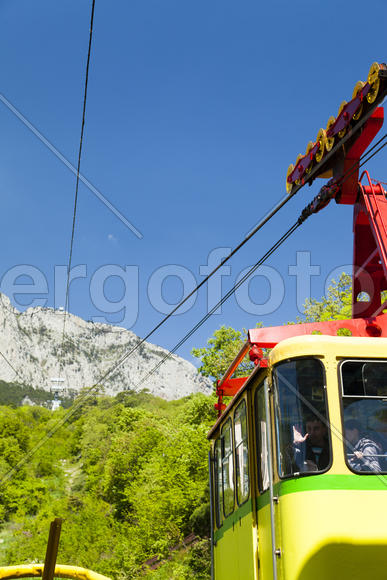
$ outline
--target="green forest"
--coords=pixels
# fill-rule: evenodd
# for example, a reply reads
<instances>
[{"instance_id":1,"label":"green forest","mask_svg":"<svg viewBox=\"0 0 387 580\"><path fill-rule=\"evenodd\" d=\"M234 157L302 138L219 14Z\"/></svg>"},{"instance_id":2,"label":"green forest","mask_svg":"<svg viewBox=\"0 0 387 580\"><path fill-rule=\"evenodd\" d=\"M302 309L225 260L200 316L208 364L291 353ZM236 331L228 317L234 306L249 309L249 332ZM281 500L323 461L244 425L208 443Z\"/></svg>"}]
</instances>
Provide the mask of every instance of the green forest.
<instances>
[{"instance_id":1,"label":"green forest","mask_svg":"<svg viewBox=\"0 0 387 580\"><path fill-rule=\"evenodd\" d=\"M63 519L57 563L83 566L114 578L134 578L147 576L145 561L155 556L168 564L148 574L153 578L208 578L209 553L208 536L209 502L207 476L208 444L205 435L214 419L213 399L200 394L168 403L147 393L122 392L114 398L83 393L68 411L60 409L54 412L39 406L18 408L0 407L0 481L2 529L0 533L1 566L44 561L50 522L57 516ZM171 549L192 533L198 538L191 550L177 550L176 558L169 560L174 553Z\"/></svg>"},{"instance_id":2,"label":"green forest","mask_svg":"<svg viewBox=\"0 0 387 580\"><path fill-rule=\"evenodd\" d=\"M208 579L210 575L208 457L209 446L205 436L216 417L214 409L215 395L209 397L199 394L168 402L145 392L124 391L113 397L85 390L68 407L52 411L45 407L46 395L19 385L0 383L0 565L44 562L50 522L57 516L63 519L57 562L89 568L114 579L145 578L164 580ZM244 340L243 332L221 326L208 341L207 346L192 350L201 363L200 372L214 379L221 377ZM342 276L322 301L313 300L306 302L303 320L323 319L329 312L329 318L347 318L350 301L350 279ZM26 393L41 405L18 406ZM195 539L189 546L184 543L190 537ZM242 370L248 373L249 360Z\"/></svg>"}]
</instances>

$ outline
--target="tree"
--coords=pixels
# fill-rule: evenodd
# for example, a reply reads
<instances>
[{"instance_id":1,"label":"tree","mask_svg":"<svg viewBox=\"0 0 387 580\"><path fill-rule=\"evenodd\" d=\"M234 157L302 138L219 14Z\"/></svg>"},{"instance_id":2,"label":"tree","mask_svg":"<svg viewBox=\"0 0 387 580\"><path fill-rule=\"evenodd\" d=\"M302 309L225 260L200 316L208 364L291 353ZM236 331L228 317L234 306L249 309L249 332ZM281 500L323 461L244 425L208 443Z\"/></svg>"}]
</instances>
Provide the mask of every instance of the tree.
<instances>
[{"instance_id":1,"label":"tree","mask_svg":"<svg viewBox=\"0 0 387 580\"><path fill-rule=\"evenodd\" d=\"M196 348L192 349L191 354L200 359L202 363L198 370L204 375L219 381L244 344L242 332L222 325L207 342L208 347ZM297 323L346 319L351 318L352 294L351 277L343 272L337 280L332 280L326 295L319 300L313 298L305 300L303 316L297 319ZM247 355L234 374L235 377L249 375L254 367ZM339 334L347 334L344 328Z\"/></svg>"},{"instance_id":2,"label":"tree","mask_svg":"<svg viewBox=\"0 0 387 580\"><path fill-rule=\"evenodd\" d=\"M346 319L351 318L352 304L352 290L351 277L343 272L337 280L332 280L331 284L328 288L327 295L318 300L313 298L306 299L304 306L303 318L298 320L300 322L320 322L334 320Z\"/></svg>"},{"instance_id":3,"label":"tree","mask_svg":"<svg viewBox=\"0 0 387 580\"><path fill-rule=\"evenodd\" d=\"M223 375L242 347L245 341L242 337L242 332L223 325L219 329L214 332L213 336L208 339L206 347L192 349L191 354L200 359L202 363L198 370L202 375L219 380ZM250 374L254 366L246 356L238 368L234 376L245 376Z\"/></svg>"}]
</instances>

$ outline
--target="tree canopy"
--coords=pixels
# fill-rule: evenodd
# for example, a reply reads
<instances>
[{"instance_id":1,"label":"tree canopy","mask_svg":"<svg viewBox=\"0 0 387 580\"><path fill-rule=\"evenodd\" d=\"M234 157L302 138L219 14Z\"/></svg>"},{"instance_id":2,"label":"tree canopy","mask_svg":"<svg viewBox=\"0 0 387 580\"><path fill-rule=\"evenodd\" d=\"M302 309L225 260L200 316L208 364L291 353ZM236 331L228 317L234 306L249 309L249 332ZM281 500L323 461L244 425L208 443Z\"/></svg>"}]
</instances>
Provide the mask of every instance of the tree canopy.
<instances>
[{"instance_id":1,"label":"tree canopy","mask_svg":"<svg viewBox=\"0 0 387 580\"><path fill-rule=\"evenodd\" d=\"M0 520L4 542L0 544L0 556L4 565L44 560L49 524L54 517L63 517L63 523L58 562L91 568L114 579L149 577L156 579L205 580L209 579L209 528L208 445L206 434L216 417L214 409L215 396L193 395L180 400L167 402L146 392L137 393L128 391L113 397L107 397L100 393L84 398L85 393L76 400L69 420L65 421L64 408L54 412L42 407L0 407ZM193 349L192 354L200 360L200 372L209 377L220 379L245 342L244 332L223 325L209 338L206 346ZM325 298L306 300L301 323L350 317L351 296L350 278L344 274L337 281L333 281ZM177 552L172 558L171 548L192 532L202 539L190 550ZM144 563L155 555L166 561L159 570L147 572ZM240 366L237 375L242 376L250 373L253 365L247 356ZM17 405L22 391L18 392L8 405ZM47 439L44 446L40 446L41 439Z\"/></svg>"},{"instance_id":2,"label":"tree canopy","mask_svg":"<svg viewBox=\"0 0 387 580\"><path fill-rule=\"evenodd\" d=\"M235 330L231 327L222 326L215 331L213 336L208 339L206 347L192 349L191 353L201 361L201 365L198 370L202 375L218 380L222 377L230 364L238 354L246 340L243 337L242 331ZM246 355L236 372L234 376L244 376L250 373L254 366Z\"/></svg>"},{"instance_id":3,"label":"tree canopy","mask_svg":"<svg viewBox=\"0 0 387 580\"><path fill-rule=\"evenodd\" d=\"M351 318L352 304L352 287L351 278L348 274L342 273L337 281L333 279L327 290L327 294L319 300L313 298L305 300L303 315L299 322L311 322L347 319Z\"/></svg>"},{"instance_id":4,"label":"tree canopy","mask_svg":"<svg viewBox=\"0 0 387 580\"><path fill-rule=\"evenodd\" d=\"M213 332L213 336L208 339L207 346L192 349L191 354L199 359L201 364L198 370L204 375L217 380L221 378L242 347L246 339L246 331L235 330L231 327L222 326ZM320 300L312 298L305 301L302 316L297 319L297 323L324 321L339 319L347 319L351 317L352 294L351 279L349 275L342 273L337 280L333 280L328 288L327 295L323 296ZM234 375L236 377L249 375L254 367L247 355L239 366ZM341 334L345 334L344 328Z\"/></svg>"}]
</instances>

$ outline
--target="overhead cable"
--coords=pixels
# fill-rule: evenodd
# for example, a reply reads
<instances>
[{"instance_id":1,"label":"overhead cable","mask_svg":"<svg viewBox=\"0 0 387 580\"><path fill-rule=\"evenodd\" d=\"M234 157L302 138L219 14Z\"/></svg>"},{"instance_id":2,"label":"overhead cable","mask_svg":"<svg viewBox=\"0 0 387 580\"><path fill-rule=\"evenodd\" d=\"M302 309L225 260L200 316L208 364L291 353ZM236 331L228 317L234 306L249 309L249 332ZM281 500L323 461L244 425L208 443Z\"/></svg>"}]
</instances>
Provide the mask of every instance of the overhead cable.
<instances>
[{"instance_id":1,"label":"overhead cable","mask_svg":"<svg viewBox=\"0 0 387 580\"><path fill-rule=\"evenodd\" d=\"M297 221L288 230L266 253L227 293L210 312L205 315L179 342L174 347L171 351L167 352L161 361L154 366L136 386L138 388L156 372L164 362L169 359L188 338L193 335L196 331L215 311L221 305L231 296L264 261L273 254L276 249L303 223L302 213ZM18 464L2 477L0 479L0 485L6 482L21 465L39 448L70 418L89 396L96 393L99 388L102 388L107 379L128 357L128 354L101 376L98 381L88 388L80 395L72 406L53 426L50 431L44 438L37 443L36 447L29 452L27 456L21 459ZM368 160L383 148L387 143L378 149ZM348 176L343 183L349 178ZM363 164L367 162L366 159Z\"/></svg>"},{"instance_id":2,"label":"overhead cable","mask_svg":"<svg viewBox=\"0 0 387 580\"><path fill-rule=\"evenodd\" d=\"M145 384L148 379L191 337L228 298L235 293L238 288L265 262L284 241L286 241L311 214L307 215L304 209L296 223L291 226L287 232L281 237L255 265L251 267L248 271L225 295L171 350L167 352L164 356L140 381L136 386L137 391L141 385ZM360 168L386 146L387 141L357 167ZM338 180L342 186L352 174L348 174L344 180ZM332 197L337 187L335 183L332 183ZM376 147L382 140L386 138L387 134L375 145ZM370 151L363 155L364 158ZM329 186L324 186L324 188L329 188Z\"/></svg>"},{"instance_id":3,"label":"overhead cable","mask_svg":"<svg viewBox=\"0 0 387 580\"><path fill-rule=\"evenodd\" d=\"M81 127L78 157L75 192L71 235L67 273L65 302L62 337L62 346L61 350L62 354L64 345L66 320L69 301L69 295L70 275L72 262L74 239L78 200L78 196L80 171L85 121L89 72L90 59L92 42L94 18L95 0L92 0L88 48L84 88L83 105Z\"/></svg>"},{"instance_id":4,"label":"overhead cable","mask_svg":"<svg viewBox=\"0 0 387 580\"><path fill-rule=\"evenodd\" d=\"M172 315L214 275L219 268L223 265L254 235L266 224L269 219L275 215L287 201L292 196L286 196L286 198L280 201L259 223L249 234L246 238L235 247L219 264L181 301L173 308L171 312L167 315L149 332L141 339L113 365L113 367L104 373L99 382L104 381L120 366L138 350L144 342L158 330ZM357 170L382 149L387 143L381 147L376 151L367 159L364 158L369 155L381 142L387 138L387 132L375 145L363 154L361 158L352 165L341 178L340 182L341 186L351 176L353 172ZM366 159L363 164L359 165L359 160Z\"/></svg>"}]
</instances>

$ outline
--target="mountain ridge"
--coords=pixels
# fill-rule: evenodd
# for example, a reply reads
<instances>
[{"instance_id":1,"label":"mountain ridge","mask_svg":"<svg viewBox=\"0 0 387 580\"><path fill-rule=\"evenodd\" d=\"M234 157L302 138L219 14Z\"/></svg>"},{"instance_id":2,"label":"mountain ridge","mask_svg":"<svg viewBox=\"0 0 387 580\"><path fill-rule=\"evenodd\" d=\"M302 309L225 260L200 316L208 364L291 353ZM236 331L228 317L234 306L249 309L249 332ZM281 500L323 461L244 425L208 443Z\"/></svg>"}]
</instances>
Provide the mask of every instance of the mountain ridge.
<instances>
[{"instance_id":1,"label":"mountain ridge","mask_svg":"<svg viewBox=\"0 0 387 580\"><path fill-rule=\"evenodd\" d=\"M0 356L0 379L9 382L21 381L36 388L42 388L48 391L56 384L62 384L67 391L76 393L99 382L100 378L127 352L133 348L141 339L131 331L124 328L103 323L88 322L71 313L66 313L66 333L62 344L64 311L40 306L29 308L22 312L14 308L6 295L0 293L0 350L12 365L13 370L4 358ZM142 380L153 367L168 353L166 349L145 341L134 353L107 378L103 385L105 394L114 395L124 390L146 388L153 394L168 400L176 399L198 392L210 394L212 390L211 381L200 375L191 363L176 355L172 355L162 365L155 374L142 384Z\"/></svg>"}]
</instances>

